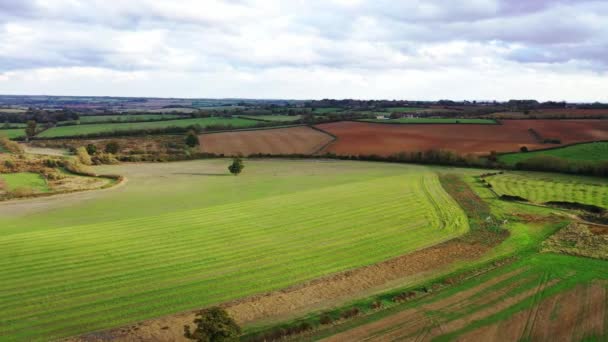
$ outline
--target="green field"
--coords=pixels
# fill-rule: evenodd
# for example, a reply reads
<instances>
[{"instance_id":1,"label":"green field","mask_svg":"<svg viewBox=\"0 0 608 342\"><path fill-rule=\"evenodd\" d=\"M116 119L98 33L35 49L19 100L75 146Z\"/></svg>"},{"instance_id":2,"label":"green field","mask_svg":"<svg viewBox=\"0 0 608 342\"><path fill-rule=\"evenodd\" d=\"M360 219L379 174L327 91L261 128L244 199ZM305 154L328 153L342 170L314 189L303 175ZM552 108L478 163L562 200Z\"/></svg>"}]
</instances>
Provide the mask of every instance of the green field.
<instances>
[{"instance_id":1,"label":"green field","mask_svg":"<svg viewBox=\"0 0 608 342\"><path fill-rule=\"evenodd\" d=\"M9 138L9 139L20 138L25 136L25 130L23 129L17 128L19 129L0 129L0 136L3 136Z\"/></svg>"},{"instance_id":2,"label":"green field","mask_svg":"<svg viewBox=\"0 0 608 342\"><path fill-rule=\"evenodd\" d=\"M407 124L497 124L495 120L489 119L461 119L439 118L401 118L397 119L391 119L387 120L379 119L364 119L359 121L374 122L382 123Z\"/></svg>"},{"instance_id":3,"label":"green field","mask_svg":"<svg viewBox=\"0 0 608 342\"><path fill-rule=\"evenodd\" d=\"M82 123L88 124L89 123L98 123L119 121L130 122L153 121L163 120L168 119L178 119L182 116L173 114L151 114L133 115L125 114L123 115L105 115L85 116L81 116L79 120L81 124Z\"/></svg>"},{"instance_id":4,"label":"green field","mask_svg":"<svg viewBox=\"0 0 608 342\"><path fill-rule=\"evenodd\" d=\"M388 108L384 108L384 110L391 113L395 112L400 113L419 112L424 111L428 111L431 109L430 108L410 107L392 107Z\"/></svg>"},{"instance_id":5,"label":"green field","mask_svg":"<svg viewBox=\"0 0 608 342\"><path fill-rule=\"evenodd\" d=\"M204 127L212 125L230 125L235 128L241 128L252 127L260 123L256 121L238 118L220 118L212 117L210 118L201 118L176 120L143 122L133 123L93 124L55 127L38 134L38 137L44 138L67 137L107 133L114 132L139 130L154 129L160 129L172 127L187 127L197 125Z\"/></svg>"},{"instance_id":6,"label":"green field","mask_svg":"<svg viewBox=\"0 0 608 342\"><path fill-rule=\"evenodd\" d=\"M491 184L493 189L500 195L513 195L522 197L534 203L543 203L551 201L562 201L583 203L608 208L608 180L599 178L560 175L556 174L530 172L526 173L522 172L510 172L505 174L488 177L487 181Z\"/></svg>"},{"instance_id":7,"label":"green field","mask_svg":"<svg viewBox=\"0 0 608 342\"><path fill-rule=\"evenodd\" d=\"M278 122L290 122L299 120L302 117L299 115L291 115L293 116L285 115L257 115L255 116L239 116L246 119L247 119L267 121Z\"/></svg>"},{"instance_id":8,"label":"green field","mask_svg":"<svg viewBox=\"0 0 608 342\"><path fill-rule=\"evenodd\" d=\"M214 160L159 164L137 164L98 167L96 172L126 175L129 182L114 190L64 196L55 201L30 200L7 207L0 204L0 299L0 335L5 340L47 340L125 324L281 288L332 273L378 262L464 234L469 228L463 212L441 186L433 168L381 163L310 161L247 161L244 173L236 178L227 174L229 160Z\"/></svg>"},{"instance_id":9,"label":"green field","mask_svg":"<svg viewBox=\"0 0 608 342\"><path fill-rule=\"evenodd\" d=\"M314 108L313 113L314 114L325 114L339 112L344 111L344 108L338 107L321 107L319 108Z\"/></svg>"},{"instance_id":10,"label":"green field","mask_svg":"<svg viewBox=\"0 0 608 342\"><path fill-rule=\"evenodd\" d=\"M570 161L579 161L593 163L608 162L608 142L596 142L594 143L590 143L574 145L565 147L547 150L521 153L506 154L499 156L499 161L507 165L514 166L520 162L533 157L542 156L550 156L564 159Z\"/></svg>"},{"instance_id":11,"label":"green field","mask_svg":"<svg viewBox=\"0 0 608 342\"><path fill-rule=\"evenodd\" d=\"M22 172L23 173L0 174L0 179L7 185L7 190L12 191L19 189L28 189L34 192L49 192L48 186L44 178L38 173L34 173Z\"/></svg>"}]
</instances>

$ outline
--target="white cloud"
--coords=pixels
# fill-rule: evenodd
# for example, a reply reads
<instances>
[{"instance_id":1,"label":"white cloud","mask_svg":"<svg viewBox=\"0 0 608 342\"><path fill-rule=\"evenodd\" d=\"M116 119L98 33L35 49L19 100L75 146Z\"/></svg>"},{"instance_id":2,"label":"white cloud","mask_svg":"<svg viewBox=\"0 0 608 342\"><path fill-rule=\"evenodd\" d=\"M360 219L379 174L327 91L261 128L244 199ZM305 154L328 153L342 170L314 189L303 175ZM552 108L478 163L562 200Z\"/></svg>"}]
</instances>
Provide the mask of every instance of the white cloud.
<instances>
[{"instance_id":1,"label":"white cloud","mask_svg":"<svg viewBox=\"0 0 608 342\"><path fill-rule=\"evenodd\" d=\"M538 1L474 0L464 4L441 1L339 0L324 1L240 0L179 1L145 0L114 2L96 0L0 1L0 93L26 93L161 96L311 98L327 97L396 98L491 98L536 97L548 99L607 100L608 42L608 4L594 1ZM574 79L580 86L570 86Z\"/></svg>"}]
</instances>

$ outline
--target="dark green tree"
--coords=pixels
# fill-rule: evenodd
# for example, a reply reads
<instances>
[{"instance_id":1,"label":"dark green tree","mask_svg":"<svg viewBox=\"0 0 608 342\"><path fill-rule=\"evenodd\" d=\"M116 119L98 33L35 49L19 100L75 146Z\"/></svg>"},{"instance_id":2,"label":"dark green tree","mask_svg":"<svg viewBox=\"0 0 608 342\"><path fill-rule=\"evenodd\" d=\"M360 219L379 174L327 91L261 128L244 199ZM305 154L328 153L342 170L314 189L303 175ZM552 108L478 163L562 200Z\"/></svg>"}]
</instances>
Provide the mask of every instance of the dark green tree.
<instances>
[{"instance_id":1,"label":"dark green tree","mask_svg":"<svg viewBox=\"0 0 608 342\"><path fill-rule=\"evenodd\" d=\"M244 165L242 161L239 157L235 157L237 158L233 158L233 162L232 163L228 168L231 173L236 176L237 175L241 173L244 168Z\"/></svg>"},{"instance_id":2,"label":"dark green tree","mask_svg":"<svg viewBox=\"0 0 608 342\"><path fill-rule=\"evenodd\" d=\"M120 148L120 146L118 142L116 141L112 141L108 143L107 143L105 147L105 152L107 153L116 154L119 152Z\"/></svg>"},{"instance_id":3,"label":"dark green tree","mask_svg":"<svg viewBox=\"0 0 608 342\"><path fill-rule=\"evenodd\" d=\"M93 155L96 154L97 150L97 149L96 145L92 144L88 144L86 147L86 149L89 155Z\"/></svg>"},{"instance_id":4,"label":"dark green tree","mask_svg":"<svg viewBox=\"0 0 608 342\"><path fill-rule=\"evenodd\" d=\"M198 312L194 321L196 325L195 329L192 331L189 325L184 325L184 336L189 339L201 342L221 342L238 341L241 333L241 329L225 310L219 307L212 307Z\"/></svg>"},{"instance_id":5,"label":"dark green tree","mask_svg":"<svg viewBox=\"0 0 608 342\"><path fill-rule=\"evenodd\" d=\"M36 121L30 120L31 121L27 121L27 125L25 130L26 136L26 140L29 141L29 139L35 136L36 134L37 129L37 125Z\"/></svg>"},{"instance_id":6,"label":"dark green tree","mask_svg":"<svg viewBox=\"0 0 608 342\"><path fill-rule=\"evenodd\" d=\"M185 141L186 145L192 148L199 145L199 140L195 132L191 131L189 131L185 139Z\"/></svg>"}]
</instances>

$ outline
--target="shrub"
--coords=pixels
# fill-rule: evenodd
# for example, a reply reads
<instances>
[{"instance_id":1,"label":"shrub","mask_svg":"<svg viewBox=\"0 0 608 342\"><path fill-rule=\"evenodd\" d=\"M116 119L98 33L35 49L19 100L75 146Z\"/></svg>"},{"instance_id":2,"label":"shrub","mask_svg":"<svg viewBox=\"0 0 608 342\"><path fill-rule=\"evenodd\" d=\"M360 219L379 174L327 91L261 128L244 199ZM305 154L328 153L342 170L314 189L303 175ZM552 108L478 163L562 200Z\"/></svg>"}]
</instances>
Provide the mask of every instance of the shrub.
<instances>
[{"instance_id":1,"label":"shrub","mask_svg":"<svg viewBox=\"0 0 608 342\"><path fill-rule=\"evenodd\" d=\"M9 139L5 137L0 137L0 146L4 147L8 152L15 154L21 154L25 152L19 143L12 141Z\"/></svg>"},{"instance_id":2,"label":"shrub","mask_svg":"<svg viewBox=\"0 0 608 342\"><path fill-rule=\"evenodd\" d=\"M192 148L199 145L199 141L198 137L195 132L191 131L186 135L185 141L186 145Z\"/></svg>"},{"instance_id":3,"label":"shrub","mask_svg":"<svg viewBox=\"0 0 608 342\"><path fill-rule=\"evenodd\" d=\"M244 165L241 159L237 157L238 158L234 158L232 163L228 168L231 173L236 176L237 175L241 173L244 168Z\"/></svg>"},{"instance_id":4,"label":"shrub","mask_svg":"<svg viewBox=\"0 0 608 342\"><path fill-rule=\"evenodd\" d=\"M111 141L107 143L104 150L106 153L117 154L120 150L120 146L118 142L119 141Z\"/></svg>"},{"instance_id":5,"label":"shrub","mask_svg":"<svg viewBox=\"0 0 608 342\"><path fill-rule=\"evenodd\" d=\"M190 326L186 325L184 327L184 336L189 339L202 342L221 341L238 341L241 331L240 327L236 323L228 314L225 310L219 307L212 307L198 312L194 321L196 325L194 331L190 331Z\"/></svg>"},{"instance_id":6,"label":"shrub","mask_svg":"<svg viewBox=\"0 0 608 342\"><path fill-rule=\"evenodd\" d=\"M85 165L91 165L93 164L90 156L85 147L78 147L76 150L76 154L79 161L81 163Z\"/></svg>"},{"instance_id":7,"label":"shrub","mask_svg":"<svg viewBox=\"0 0 608 342\"><path fill-rule=\"evenodd\" d=\"M331 324L333 321L333 319L327 314L325 314L321 316L319 320L319 323L323 325Z\"/></svg>"},{"instance_id":8,"label":"shrub","mask_svg":"<svg viewBox=\"0 0 608 342\"><path fill-rule=\"evenodd\" d=\"M356 316L360 314L360 310L356 307L345 311L341 313L341 318L346 319L348 319Z\"/></svg>"},{"instance_id":9,"label":"shrub","mask_svg":"<svg viewBox=\"0 0 608 342\"><path fill-rule=\"evenodd\" d=\"M86 149L89 154L89 155L93 155L97 153L97 149L96 145L92 144L88 144L86 147Z\"/></svg>"},{"instance_id":10,"label":"shrub","mask_svg":"<svg viewBox=\"0 0 608 342\"><path fill-rule=\"evenodd\" d=\"M520 146L520 151L526 153L524 152L528 152L529 151L527 147L528 146L522 146L521 148Z\"/></svg>"}]
</instances>

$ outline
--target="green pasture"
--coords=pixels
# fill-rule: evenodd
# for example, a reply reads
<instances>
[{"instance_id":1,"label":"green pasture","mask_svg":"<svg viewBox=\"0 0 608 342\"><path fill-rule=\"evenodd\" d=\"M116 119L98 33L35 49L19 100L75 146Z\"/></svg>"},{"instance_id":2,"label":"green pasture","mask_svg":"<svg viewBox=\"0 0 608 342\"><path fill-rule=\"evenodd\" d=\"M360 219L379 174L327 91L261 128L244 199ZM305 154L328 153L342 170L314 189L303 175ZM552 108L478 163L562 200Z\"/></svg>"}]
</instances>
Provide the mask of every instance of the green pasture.
<instances>
[{"instance_id":1,"label":"green pasture","mask_svg":"<svg viewBox=\"0 0 608 342\"><path fill-rule=\"evenodd\" d=\"M301 117L301 115L291 115L293 116L285 115L257 115L255 116L239 116L242 118L254 120L270 121L275 122L291 122L299 120Z\"/></svg>"},{"instance_id":2,"label":"green pasture","mask_svg":"<svg viewBox=\"0 0 608 342\"><path fill-rule=\"evenodd\" d=\"M529 152L506 154L499 156L499 161L507 165L514 166L518 163L530 158L541 156L549 156L563 159L574 162L579 162L598 163L608 161L608 142L595 142L593 143L580 144L553 149Z\"/></svg>"},{"instance_id":3,"label":"green pasture","mask_svg":"<svg viewBox=\"0 0 608 342\"><path fill-rule=\"evenodd\" d=\"M6 183L7 190L12 191L19 189L28 189L34 192L49 192L49 189L45 179L41 175L37 173L22 172L20 173L0 174L0 181L1 179L5 185Z\"/></svg>"},{"instance_id":4,"label":"green pasture","mask_svg":"<svg viewBox=\"0 0 608 342\"><path fill-rule=\"evenodd\" d=\"M488 177L487 180L492 186L493 190L500 195L510 195L519 196L535 203L543 203L551 201L558 201L575 202L593 205L608 208L608 180L599 178L532 172L509 172L504 174Z\"/></svg>"},{"instance_id":5,"label":"green pasture","mask_svg":"<svg viewBox=\"0 0 608 342\"><path fill-rule=\"evenodd\" d=\"M84 116L80 116L79 122L83 124L94 123L112 122L119 121L130 122L153 121L172 119L178 119L182 116L174 114L151 114L133 115L125 114L123 115L104 115Z\"/></svg>"},{"instance_id":6,"label":"green pasture","mask_svg":"<svg viewBox=\"0 0 608 342\"><path fill-rule=\"evenodd\" d=\"M9 206L0 205L0 335L6 341L55 339L192 309L285 287L328 274L371 264L462 235L468 230L468 223L462 210L442 188L434 168L382 163L324 161L245 161L246 169L238 178L227 173L228 160L214 160L159 164L137 164L97 167L95 172L126 175L128 183L116 189L63 196L55 201L29 200Z\"/></svg>"},{"instance_id":7,"label":"green pasture","mask_svg":"<svg viewBox=\"0 0 608 342\"><path fill-rule=\"evenodd\" d=\"M386 120L378 119L363 119L359 121L374 122L384 123L407 124L488 124L490 125L497 124L495 120L489 119L469 119L447 118L401 118L397 119L390 119Z\"/></svg>"},{"instance_id":8,"label":"green pasture","mask_svg":"<svg viewBox=\"0 0 608 342\"><path fill-rule=\"evenodd\" d=\"M314 114L326 114L344 111L344 108L338 107L321 107L317 108L314 108L313 113Z\"/></svg>"},{"instance_id":9,"label":"green pasture","mask_svg":"<svg viewBox=\"0 0 608 342\"><path fill-rule=\"evenodd\" d=\"M55 127L44 131L37 136L43 138L68 137L72 137L93 134L152 129L160 129L172 127L187 127L195 125L199 125L203 127L214 125L229 125L235 128L242 128L251 127L259 124L259 122L238 118L227 118L212 117L208 118L198 118L177 120L159 121L124 123L90 124L84 125L65 126Z\"/></svg>"},{"instance_id":10,"label":"green pasture","mask_svg":"<svg viewBox=\"0 0 608 342\"><path fill-rule=\"evenodd\" d=\"M25 129L19 128L15 128L17 129L0 129L0 137L6 137L10 139L20 138L25 136Z\"/></svg>"}]
</instances>

